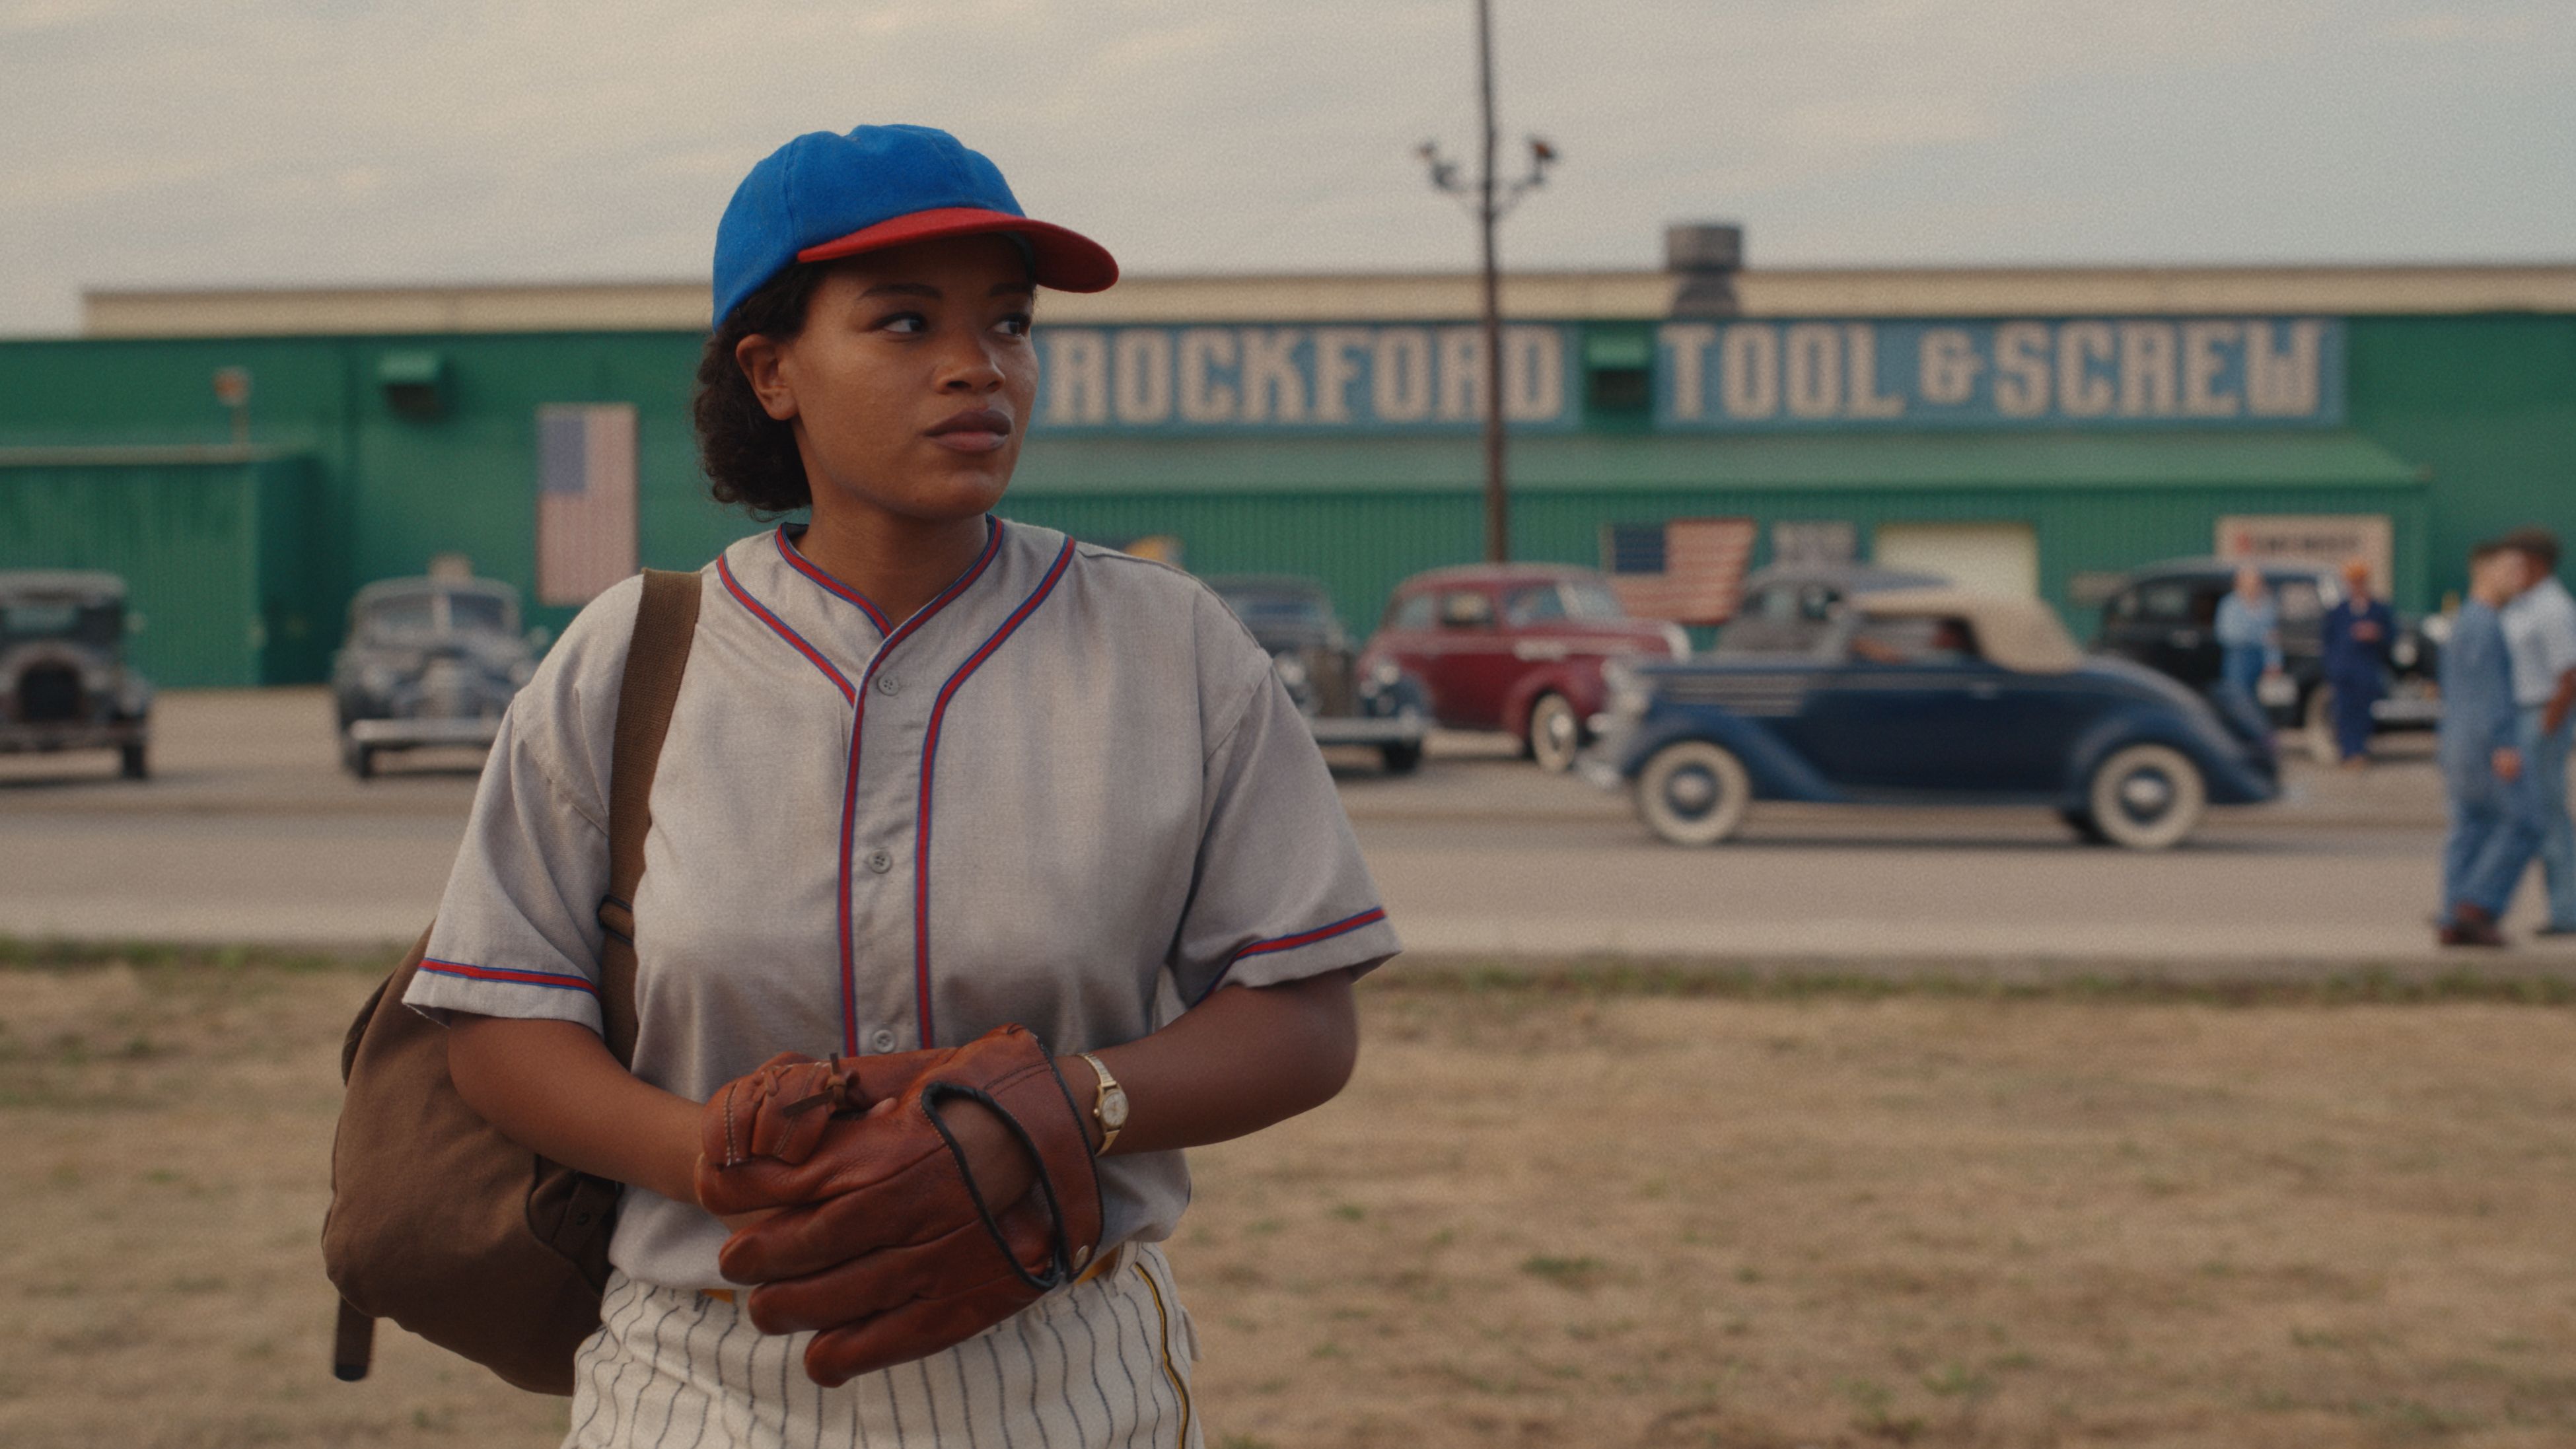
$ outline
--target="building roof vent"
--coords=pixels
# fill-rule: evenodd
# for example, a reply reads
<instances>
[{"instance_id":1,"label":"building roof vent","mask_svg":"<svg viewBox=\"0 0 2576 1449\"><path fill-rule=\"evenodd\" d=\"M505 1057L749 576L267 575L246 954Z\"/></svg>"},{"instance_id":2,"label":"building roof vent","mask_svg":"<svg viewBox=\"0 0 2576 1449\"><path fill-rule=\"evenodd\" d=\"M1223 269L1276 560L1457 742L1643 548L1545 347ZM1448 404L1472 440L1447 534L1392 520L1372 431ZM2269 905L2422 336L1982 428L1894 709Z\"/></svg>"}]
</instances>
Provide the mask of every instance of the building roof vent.
<instances>
[{"instance_id":1,"label":"building roof vent","mask_svg":"<svg viewBox=\"0 0 2576 1449\"><path fill-rule=\"evenodd\" d=\"M1743 260L1743 228L1739 223L1695 222L1668 225L1665 234L1666 268L1678 280L1670 314L1677 317L1732 317L1741 311L1733 282Z\"/></svg>"}]
</instances>

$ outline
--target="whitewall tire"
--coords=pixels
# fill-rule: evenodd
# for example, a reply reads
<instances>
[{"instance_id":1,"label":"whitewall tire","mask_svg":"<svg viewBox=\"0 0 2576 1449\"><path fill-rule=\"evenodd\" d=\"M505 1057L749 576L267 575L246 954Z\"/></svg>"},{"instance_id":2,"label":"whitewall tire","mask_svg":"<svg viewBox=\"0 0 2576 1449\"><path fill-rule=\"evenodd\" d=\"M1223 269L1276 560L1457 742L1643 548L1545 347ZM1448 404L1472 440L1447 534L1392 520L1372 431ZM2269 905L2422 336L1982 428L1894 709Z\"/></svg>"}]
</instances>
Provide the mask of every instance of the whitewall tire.
<instances>
[{"instance_id":1,"label":"whitewall tire","mask_svg":"<svg viewBox=\"0 0 2576 1449\"><path fill-rule=\"evenodd\" d=\"M2207 803L2206 785L2198 768L2183 753L2162 744L2135 744L2115 751L2095 769L2087 791L2088 816L2107 841L2125 848L2143 850L2165 849L2185 839L2202 819Z\"/></svg>"},{"instance_id":2,"label":"whitewall tire","mask_svg":"<svg viewBox=\"0 0 2576 1449\"><path fill-rule=\"evenodd\" d=\"M1721 746L1705 740L1684 740L1662 747L1647 762L1634 784L1640 817L1664 841L1682 846L1708 846L1727 839L1740 828L1752 798L1749 774L1739 758Z\"/></svg>"},{"instance_id":3,"label":"whitewall tire","mask_svg":"<svg viewBox=\"0 0 2576 1449\"><path fill-rule=\"evenodd\" d=\"M1528 723L1528 737L1531 756L1547 773L1563 773L1572 768L1584 743L1582 722L1571 703L1561 694L1549 692L1540 695L1532 705Z\"/></svg>"}]
</instances>

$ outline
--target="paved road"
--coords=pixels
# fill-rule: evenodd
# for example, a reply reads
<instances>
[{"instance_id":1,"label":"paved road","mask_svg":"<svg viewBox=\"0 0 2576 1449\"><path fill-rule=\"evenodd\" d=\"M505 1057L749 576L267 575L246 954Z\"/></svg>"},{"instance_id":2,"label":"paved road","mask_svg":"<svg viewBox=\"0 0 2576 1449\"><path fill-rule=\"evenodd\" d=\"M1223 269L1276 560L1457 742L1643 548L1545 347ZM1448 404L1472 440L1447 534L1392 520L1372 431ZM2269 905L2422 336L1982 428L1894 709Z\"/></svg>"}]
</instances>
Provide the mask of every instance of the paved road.
<instances>
[{"instance_id":1,"label":"paved road","mask_svg":"<svg viewBox=\"0 0 2576 1449\"><path fill-rule=\"evenodd\" d=\"M2109 970L2233 976L2373 967L2420 972L2459 962L2431 950L2426 929L2441 816L2431 766L2417 754L2359 776L2299 770L2283 805L2220 814L2190 847L2150 857L2077 846L2045 811L1759 809L1744 839L1713 851L1676 851L1647 837L1622 799L1540 774L1479 740L1443 740L1420 775L1389 780L1356 756L1340 773L1346 803L1402 932L1418 955L1463 958L1648 957L1749 966L1988 970L2010 975ZM320 943L410 939L434 906L473 787L472 758L418 759L365 786L334 770L326 699L315 690L170 695L165 701L150 785L113 782L110 758L0 759L0 934L30 937ZM2576 949L2532 945L2476 965L2576 972Z\"/></svg>"}]
</instances>

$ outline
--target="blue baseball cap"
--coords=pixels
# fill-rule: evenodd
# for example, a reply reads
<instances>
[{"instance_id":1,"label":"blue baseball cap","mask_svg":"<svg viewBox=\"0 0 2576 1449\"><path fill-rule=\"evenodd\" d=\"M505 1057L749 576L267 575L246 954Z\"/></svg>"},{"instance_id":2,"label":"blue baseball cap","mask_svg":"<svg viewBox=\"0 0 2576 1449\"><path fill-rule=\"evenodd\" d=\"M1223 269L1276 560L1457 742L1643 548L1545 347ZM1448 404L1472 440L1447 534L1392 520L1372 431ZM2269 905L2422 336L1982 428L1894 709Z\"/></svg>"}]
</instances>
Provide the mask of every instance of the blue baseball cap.
<instances>
[{"instance_id":1,"label":"blue baseball cap","mask_svg":"<svg viewBox=\"0 0 2576 1449\"><path fill-rule=\"evenodd\" d=\"M1118 280L1118 265L1104 247L1068 229L1026 218L995 163L940 129L909 125L861 126L845 134L812 132L793 139L756 164L736 189L719 225L713 264L714 325L718 327L742 301L793 263L829 260L933 238L995 233L1023 238L1037 283L1068 292L1097 292Z\"/></svg>"}]
</instances>

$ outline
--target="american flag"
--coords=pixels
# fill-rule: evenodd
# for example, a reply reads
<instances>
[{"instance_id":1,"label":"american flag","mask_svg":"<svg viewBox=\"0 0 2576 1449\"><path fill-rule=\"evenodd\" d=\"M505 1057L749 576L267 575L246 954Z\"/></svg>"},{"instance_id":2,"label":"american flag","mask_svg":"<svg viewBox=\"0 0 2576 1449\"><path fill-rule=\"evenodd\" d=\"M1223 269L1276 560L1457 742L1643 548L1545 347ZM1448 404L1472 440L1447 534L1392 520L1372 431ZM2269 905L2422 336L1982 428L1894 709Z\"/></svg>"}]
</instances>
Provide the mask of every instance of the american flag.
<instances>
[{"instance_id":1,"label":"american flag","mask_svg":"<svg viewBox=\"0 0 2576 1449\"><path fill-rule=\"evenodd\" d=\"M538 410L537 594L541 604L581 605L637 570L637 413L632 404L548 405Z\"/></svg>"},{"instance_id":2,"label":"american flag","mask_svg":"<svg viewBox=\"0 0 2576 1449\"><path fill-rule=\"evenodd\" d=\"M1623 606L1635 616L1694 625L1723 624L1734 612L1756 534L1754 521L1743 518L1700 518L1649 524L1610 524L1603 529L1604 567Z\"/></svg>"}]
</instances>

